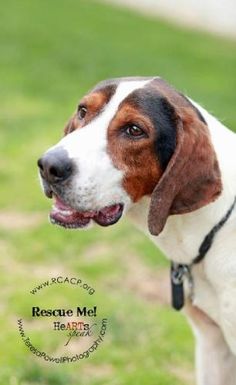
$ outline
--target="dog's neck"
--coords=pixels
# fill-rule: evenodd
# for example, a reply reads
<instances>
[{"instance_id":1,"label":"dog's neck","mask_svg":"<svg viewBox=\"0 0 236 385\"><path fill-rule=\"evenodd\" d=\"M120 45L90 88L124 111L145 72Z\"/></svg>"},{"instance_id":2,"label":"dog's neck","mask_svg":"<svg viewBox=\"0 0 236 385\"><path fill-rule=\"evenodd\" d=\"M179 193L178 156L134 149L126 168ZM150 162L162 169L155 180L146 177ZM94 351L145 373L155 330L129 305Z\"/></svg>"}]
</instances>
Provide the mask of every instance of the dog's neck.
<instances>
[{"instance_id":1,"label":"dog's neck","mask_svg":"<svg viewBox=\"0 0 236 385\"><path fill-rule=\"evenodd\" d=\"M150 202L150 197L146 197L136 204L129 210L128 215L140 229L150 236L154 243L158 245L168 258L176 262L189 264L197 256L199 248L203 240L210 230L222 219L229 209L233 202L236 195L236 135L230 131L198 105L196 105L203 115L208 124L213 145L216 152L221 172L223 186L223 190L219 198L214 202L191 213L180 215L173 215L169 217L162 233L158 236L151 236L148 230L147 221ZM234 209L229 221L223 226L225 227L234 220L236 230L236 209Z\"/></svg>"}]
</instances>

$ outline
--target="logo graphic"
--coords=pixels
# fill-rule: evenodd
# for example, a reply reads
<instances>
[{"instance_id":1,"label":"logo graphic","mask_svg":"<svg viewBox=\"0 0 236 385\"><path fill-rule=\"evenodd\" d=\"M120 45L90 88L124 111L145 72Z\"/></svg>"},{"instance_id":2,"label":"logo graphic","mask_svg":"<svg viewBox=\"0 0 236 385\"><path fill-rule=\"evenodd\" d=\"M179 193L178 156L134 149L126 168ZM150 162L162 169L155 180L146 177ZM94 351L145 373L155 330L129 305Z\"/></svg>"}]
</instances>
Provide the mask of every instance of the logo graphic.
<instances>
[{"instance_id":1,"label":"logo graphic","mask_svg":"<svg viewBox=\"0 0 236 385\"><path fill-rule=\"evenodd\" d=\"M108 321L103 315L102 306L97 304L96 300L95 289L79 278L58 276L51 278L30 290L29 295L28 307L24 311L24 316L18 318L17 322L20 335L24 343L31 353L44 360L55 363L66 363L75 362L87 358L97 350L103 342L106 333Z\"/></svg>"}]
</instances>

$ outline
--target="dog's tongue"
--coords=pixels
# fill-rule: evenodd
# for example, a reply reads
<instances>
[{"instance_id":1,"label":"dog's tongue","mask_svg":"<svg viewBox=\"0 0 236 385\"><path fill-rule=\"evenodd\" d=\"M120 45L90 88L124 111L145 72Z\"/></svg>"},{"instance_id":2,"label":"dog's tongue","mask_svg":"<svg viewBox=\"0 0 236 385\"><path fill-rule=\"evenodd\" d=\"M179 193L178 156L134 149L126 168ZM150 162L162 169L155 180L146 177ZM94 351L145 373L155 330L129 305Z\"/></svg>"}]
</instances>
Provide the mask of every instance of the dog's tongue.
<instances>
[{"instance_id":1,"label":"dog's tongue","mask_svg":"<svg viewBox=\"0 0 236 385\"><path fill-rule=\"evenodd\" d=\"M106 216L111 216L115 215L119 212L120 208L121 207L117 204L110 206L104 208L100 210L99 210L98 214L100 214Z\"/></svg>"}]
</instances>

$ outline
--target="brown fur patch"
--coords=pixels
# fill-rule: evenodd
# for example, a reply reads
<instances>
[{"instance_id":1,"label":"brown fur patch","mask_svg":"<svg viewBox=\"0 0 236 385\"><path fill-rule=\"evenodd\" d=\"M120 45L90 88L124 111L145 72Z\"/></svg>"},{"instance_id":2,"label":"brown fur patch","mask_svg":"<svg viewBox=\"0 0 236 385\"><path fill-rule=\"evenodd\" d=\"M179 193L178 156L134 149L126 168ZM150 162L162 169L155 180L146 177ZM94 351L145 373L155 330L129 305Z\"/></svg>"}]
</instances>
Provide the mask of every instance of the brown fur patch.
<instances>
[{"instance_id":1,"label":"brown fur patch","mask_svg":"<svg viewBox=\"0 0 236 385\"><path fill-rule=\"evenodd\" d=\"M117 168L125 171L123 186L134 202L136 202L145 195L151 194L162 173L155 154L154 148L155 130L150 120L129 104L124 103L121 107L112 121L108 129L108 151L112 159L113 163ZM149 135L149 137L140 139L139 140L127 138L121 129L130 122L134 122L144 128Z\"/></svg>"},{"instance_id":2,"label":"brown fur patch","mask_svg":"<svg viewBox=\"0 0 236 385\"><path fill-rule=\"evenodd\" d=\"M160 78L156 78L147 86L156 89L165 96L172 105L180 110L182 109L180 108L190 108L192 111L192 113L196 114L199 119L205 123L206 123L203 118L201 114L191 102L182 94L177 91L170 85L164 80Z\"/></svg>"},{"instance_id":3,"label":"brown fur patch","mask_svg":"<svg viewBox=\"0 0 236 385\"><path fill-rule=\"evenodd\" d=\"M108 86L101 88L96 89L92 91L81 100L80 104L87 108L87 112L84 119L79 119L77 111L75 112L69 121L64 129L65 136L75 130L83 127L89 123L102 111L105 106L109 101L115 91L115 86L109 85Z\"/></svg>"},{"instance_id":4,"label":"brown fur patch","mask_svg":"<svg viewBox=\"0 0 236 385\"><path fill-rule=\"evenodd\" d=\"M148 87L156 89L161 93L168 99L170 103L177 107L181 108L182 107L188 107L192 106L190 102L180 93L176 91L173 87L160 78L156 78L145 87Z\"/></svg>"}]
</instances>

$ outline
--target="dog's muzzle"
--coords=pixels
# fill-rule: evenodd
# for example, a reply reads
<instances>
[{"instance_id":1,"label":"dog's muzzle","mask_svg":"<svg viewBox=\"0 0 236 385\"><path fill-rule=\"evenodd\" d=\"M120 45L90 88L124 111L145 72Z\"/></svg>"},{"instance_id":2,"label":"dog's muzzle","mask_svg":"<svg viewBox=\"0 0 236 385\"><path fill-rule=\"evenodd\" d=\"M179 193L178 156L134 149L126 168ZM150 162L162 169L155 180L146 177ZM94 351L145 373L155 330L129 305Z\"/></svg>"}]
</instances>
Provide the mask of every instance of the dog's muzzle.
<instances>
[{"instance_id":1,"label":"dog's muzzle","mask_svg":"<svg viewBox=\"0 0 236 385\"><path fill-rule=\"evenodd\" d=\"M114 224L121 218L123 211L123 203L120 202L103 207L100 209L82 210L77 207L78 203L83 208L83 202L77 202L77 206L71 197L70 191L73 184L73 178L78 172L76 165L73 162L68 156L67 152L62 148L58 147L47 152L38 160L38 165L44 191L45 195L50 198L54 198L54 203L49 216L51 223L59 225L68 228L82 228L86 227L93 221L102 226L108 226Z\"/></svg>"}]
</instances>

